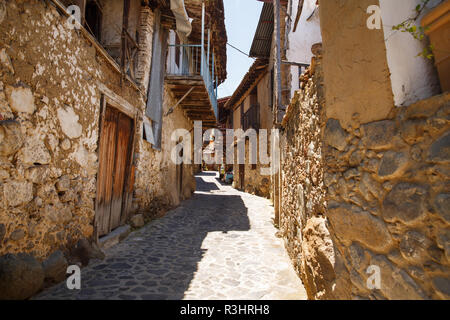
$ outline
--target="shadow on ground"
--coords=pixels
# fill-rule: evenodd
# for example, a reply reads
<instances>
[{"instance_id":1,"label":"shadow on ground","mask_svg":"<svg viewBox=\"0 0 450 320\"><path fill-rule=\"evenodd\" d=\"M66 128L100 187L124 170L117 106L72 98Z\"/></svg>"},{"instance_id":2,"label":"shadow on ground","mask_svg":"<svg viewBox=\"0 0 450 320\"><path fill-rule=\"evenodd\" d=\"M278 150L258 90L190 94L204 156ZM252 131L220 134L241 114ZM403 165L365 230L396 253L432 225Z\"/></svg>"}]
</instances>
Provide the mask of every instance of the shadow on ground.
<instances>
[{"instance_id":1,"label":"shadow on ground","mask_svg":"<svg viewBox=\"0 0 450 320\"><path fill-rule=\"evenodd\" d=\"M192 198L183 202L179 207L169 212L162 218L154 221L133 234L124 241L107 251L107 259L95 262L81 271L82 290L71 291L67 289L65 283L49 289L35 298L40 299L183 299L191 281L205 252L201 247L203 241L209 232L218 231L226 232L231 231L246 231L250 229L249 219L246 208L241 197L237 195L230 195L195 193ZM211 176L216 173L202 173L196 177L198 191L208 192L214 190L219 190L218 186L213 182L204 181L203 176Z\"/></svg>"}]
</instances>

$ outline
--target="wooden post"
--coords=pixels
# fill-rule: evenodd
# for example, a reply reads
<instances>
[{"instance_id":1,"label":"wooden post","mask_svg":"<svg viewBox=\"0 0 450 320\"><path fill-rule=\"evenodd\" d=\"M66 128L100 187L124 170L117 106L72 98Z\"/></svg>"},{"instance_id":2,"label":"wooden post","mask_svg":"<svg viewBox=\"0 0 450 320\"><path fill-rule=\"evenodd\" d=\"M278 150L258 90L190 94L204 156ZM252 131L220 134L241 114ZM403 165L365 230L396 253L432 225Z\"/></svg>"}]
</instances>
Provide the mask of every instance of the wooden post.
<instances>
[{"instance_id":1,"label":"wooden post","mask_svg":"<svg viewBox=\"0 0 450 320\"><path fill-rule=\"evenodd\" d=\"M212 58L212 65L211 69L213 70L211 70L212 76L211 81L214 82L215 76L215 69L214 71L215 67L214 68L215 64L215 58L214 53L213 51Z\"/></svg>"},{"instance_id":2,"label":"wooden post","mask_svg":"<svg viewBox=\"0 0 450 320\"><path fill-rule=\"evenodd\" d=\"M126 78L126 72L127 54L128 48L127 43L128 45L128 40L126 34L128 27L129 14L130 4L130 0L126 0L124 1L123 12L123 17L122 30L121 39L122 43L121 48L121 68L122 74L123 72L120 82L122 86L122 81L125 76Z\"/></svg>"},{"instance_id":3,"label":"wooden post","mask_svg":"<svg viewBox=\"0 0 450 320\"><path fill-rule=\"evenodd\" d=\"M203 77L204 71L204 44L205 40L204 37L205 19L205 4L203 0L202 3L202 20L201 39L201 73Z\"/></svg>"},{"instance_id":4,"label":"wooden post","mask_svg":"<svg viewBox=\"0 0 450 320\"><path fill-rule=\"evenodd\" d=\"M207 58L206 63L209 67L210 55L210 29L208 29L208 38L207 53Z\"/></svg>"},{"instance_id":5,"label":"wooden post","mask_svg":"<svg viewBox=\"0 0 450 320\"><path fill-rule=\"evenodd\" d=\"M281 106L282 102L281 97L282 99L281 90L281 41L280 13L281 9L280 0L274 0L274 13L275 35L275 39L276 43L275 50L274 73L275 95L275 104L273 112L274 119L273 120L274 124L278 124L278 111Z\"/></svg>"}]
</instances>

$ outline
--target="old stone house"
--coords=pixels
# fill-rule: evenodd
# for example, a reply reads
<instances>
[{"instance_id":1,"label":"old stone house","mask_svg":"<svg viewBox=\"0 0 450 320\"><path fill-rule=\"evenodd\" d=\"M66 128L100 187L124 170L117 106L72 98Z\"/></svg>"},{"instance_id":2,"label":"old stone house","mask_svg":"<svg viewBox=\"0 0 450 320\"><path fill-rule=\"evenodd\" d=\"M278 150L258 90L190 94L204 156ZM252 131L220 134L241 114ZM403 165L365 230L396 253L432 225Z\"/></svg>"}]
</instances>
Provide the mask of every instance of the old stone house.
<instances>
[{"instance_id":1,"label":"old stone house","mask_svg":"<svg viewBox=\"0 0 450 320\"><path fill-rule=\"evenodd\" d=\"M281 153L281 184L280 228L286 247L311 299L450 299L449 166L450 94L440 89L438 76L431 60L417 56L427 44L416 39L408 33L392 30L392 26L416 15L415 9L422 1L407 0L401 1L356 0L352 1L320 1L319 10L322 43L312 46L313 59L309 68L300 78L300 90L296 91L282 122ZM417 26L426 14L432 30L449 24L445 17L449 1L433 1L423 8L414 22ZM370 6L383 17L380 27L368 27L371 16ZM436 64L443 63L436 58Z\"/></svg>"},{"instance_id":2,"label":"old stone house","mask_svg":"<svg viewBox=\"0 0 450 320\"><path fill-rule=\"evenodd\" d=\"M215 125L217 115L217 98L215 89L226 77L225 29L222 0L203 2L199 0L169 1L110 0L106 1L30 0L0 1L0 255L8 253L29 253L41 261L57 250L67 251L83 238L93 242L125 223L137 212L144 212L150 218L165 208L178 205L179 201L189 197L195 188L192 165L175 165L169 156L176 142L171 136L174 129L184 129L192 134L193 120L202 120L205 127Z\"/></svg>"},{"instance_id":3,"label":"old stone house","mask_svg":"<svg viewBox=\"0 0 450 320\"><path fill-rule=\"evenodd\" d=\"M238 130L241 129L245 132L250 129L252 129L259 133L259 129L272 129L272 114L271 110L272 106L270 75L268 71L268 61L264 59L257 59L248 72L235 92L224 107L229 112L229 116L232 125L230 129ZM237 158L238 148L234 150L236 160L233 165L234 180L233 183L234 187L247 192L267 197L270 197L270 176L265 177L260 174L260 163L251 164L249 157L249 139L246 138L245 149L245 163L238 164Z\"/></svg>"},{"instance_id":4,"label":"old stone house","mask_svg":"<svg viewBox=\"0 0 450 320\"><path fill-rule=\"evenodd\" d=\"M253 129L258 133L260 128L268 131L268 142L270 146L270 139L271 129L277 128L274 118L275 91L274 80L274 65L276 42L274 28L274 12L273 3L266 2L263 6L249 55L257 58L224 108L229 111L232 122L229 128L246 130ZM313 44L321 41L318 11L315 0L301 1L294 0L281 2L282 9L280 13L281 73L282 106L286 106L299 86L299 77L309 65L312 55L310 48ZM280 200L278 196L279 186L277 182L279 178L279 172L272 175L261 174L260 167L267 167L258 160L256 164L251 164L249 160L249 140L246 144L245 164L234 163L234 186L242 190L273 199L277 213Z\"/></svg>"}]
</instances>

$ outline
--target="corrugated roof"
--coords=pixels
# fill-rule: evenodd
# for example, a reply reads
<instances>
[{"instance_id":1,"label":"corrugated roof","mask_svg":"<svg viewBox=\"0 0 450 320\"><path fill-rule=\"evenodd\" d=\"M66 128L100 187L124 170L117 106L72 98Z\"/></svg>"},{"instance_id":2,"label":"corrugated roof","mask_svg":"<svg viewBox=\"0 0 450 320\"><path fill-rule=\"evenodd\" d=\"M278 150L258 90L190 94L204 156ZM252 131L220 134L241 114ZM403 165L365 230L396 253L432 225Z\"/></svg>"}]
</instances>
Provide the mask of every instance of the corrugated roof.
<instances>
[{"instance_id":1,"label":"corrugated roof","mask_svg":"<svg viewBox=\"0 0 450 320\"><path fill-rule=\"evenodd\" d=\"M263 6L261 13L259 22L255 34L249 54L251 57L266 58L270 58L270 52L274 27L274 18L273 3L269 3L265 2Z\"/></svg>"}]
</instances>

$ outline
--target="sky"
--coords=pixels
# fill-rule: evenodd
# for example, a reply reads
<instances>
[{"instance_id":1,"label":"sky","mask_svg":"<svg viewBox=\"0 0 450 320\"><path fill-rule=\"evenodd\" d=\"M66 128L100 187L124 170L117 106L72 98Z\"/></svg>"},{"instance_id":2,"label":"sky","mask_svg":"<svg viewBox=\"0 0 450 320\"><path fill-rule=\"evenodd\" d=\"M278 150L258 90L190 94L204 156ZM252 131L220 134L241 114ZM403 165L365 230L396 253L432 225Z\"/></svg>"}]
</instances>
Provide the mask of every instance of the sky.
<instances>
[{"instance_id":1,"label":"sky","mask_svg":"<svg viewBox=\"0 0 450 320\"><path fill-rule=\"evenodd\" d=\"M238 48L248 54L250 49L257 26L263 3L256 0L223 0L225 9L225 21L228 39L228 43ZM227 46L227 71L228 75L226 81L218 87L218 97L220 98L232 95L238 86L254 60L237 51L229 46Z\"/></svg>"}]
</instances>

